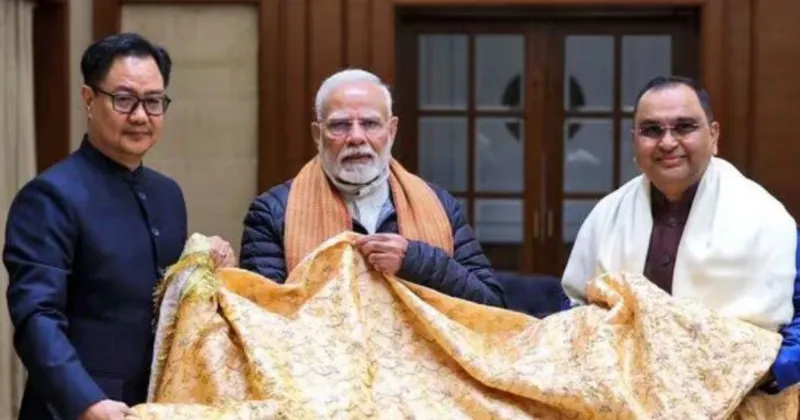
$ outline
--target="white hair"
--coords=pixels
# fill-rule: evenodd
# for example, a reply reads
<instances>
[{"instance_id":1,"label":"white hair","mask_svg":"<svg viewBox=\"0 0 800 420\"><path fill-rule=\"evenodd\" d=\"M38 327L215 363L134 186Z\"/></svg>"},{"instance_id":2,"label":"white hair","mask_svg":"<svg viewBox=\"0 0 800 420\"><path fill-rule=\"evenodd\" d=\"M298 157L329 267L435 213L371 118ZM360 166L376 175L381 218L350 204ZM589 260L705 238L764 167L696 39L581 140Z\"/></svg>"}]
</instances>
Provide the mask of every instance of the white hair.
<instances>
[{"instance_id":1,"label":"white hair","mask_svg":"<svg viewBox=\"0 0 800 420\"><path fill-rule=\"evenodd\" d=\"M345 84L363 82L373 83L379 87L385 96L387 115L392 116L392 97L388 87L382 81L379 77L367 71L360 69L348 69L337 72L325 79L318 89L315 100L315 112L317 120L320 121L325 117L322 115L324 105L333 91Z\"/></svg>"}]
</instances>

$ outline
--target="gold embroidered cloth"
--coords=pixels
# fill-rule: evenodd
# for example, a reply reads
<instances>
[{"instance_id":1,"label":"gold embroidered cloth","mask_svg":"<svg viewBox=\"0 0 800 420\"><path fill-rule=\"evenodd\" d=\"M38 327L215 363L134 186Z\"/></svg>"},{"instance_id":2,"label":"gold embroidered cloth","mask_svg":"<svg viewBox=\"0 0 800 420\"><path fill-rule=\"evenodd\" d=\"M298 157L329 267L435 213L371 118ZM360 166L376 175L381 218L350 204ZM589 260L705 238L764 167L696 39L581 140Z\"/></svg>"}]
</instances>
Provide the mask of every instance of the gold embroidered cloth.
<instances>
[{"instance_id":1,"label":"gold embroidered cloth","mask_svg":"<svg viewBox=\"0 0 800 420\"><path fill-rule=\"evenodd\" d=\"M367 270L359 253L351 246L356 234L343 233L324 243L300 263L283 286L238 268L213 271L208 255L208 238L193 234L181 260L165 279L158 304L161 312L149 403L134 407L132 418L151 420L216 419L339 419L362 418L403 419L797 419L798 395L794 388L774 397L751 391L770 368L781 341L781 336L740 321L723 318L692 302L675 300L637 275L605 275L589 283L587 294L594 305L580 307L539 320L518 313L474 304Z\"/></svg>"}]
</instances>

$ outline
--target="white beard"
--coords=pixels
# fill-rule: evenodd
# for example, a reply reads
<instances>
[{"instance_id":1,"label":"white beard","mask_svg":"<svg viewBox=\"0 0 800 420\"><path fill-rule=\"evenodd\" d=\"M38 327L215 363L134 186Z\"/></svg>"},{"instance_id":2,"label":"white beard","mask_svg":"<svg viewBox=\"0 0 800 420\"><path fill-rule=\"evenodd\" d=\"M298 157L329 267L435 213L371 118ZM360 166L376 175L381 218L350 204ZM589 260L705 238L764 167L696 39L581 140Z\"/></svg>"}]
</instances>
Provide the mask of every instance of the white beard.
<instances>
[{"instance_id":1,"label":"white beard","mask_svg":"<svg viewBox=\"0 0 800 420\"><path fill-rule=\"evenodd\" d=\"M338 184L342 183L351 184L355 187L360 188L367 185L388 174L389 165L391 157L391 149L393 141L390 141L380 154L376 153L373 149L366 145L356 148L347 148L342 150L339 156L331 156L328 150L323 149L320 142L318 147L322 160L322 165L324 170L333 181ZM344 159L355 154L363 154L372 156L371 161L367 163L345 164L342 163Z\"/></svg>"}]
</instances>

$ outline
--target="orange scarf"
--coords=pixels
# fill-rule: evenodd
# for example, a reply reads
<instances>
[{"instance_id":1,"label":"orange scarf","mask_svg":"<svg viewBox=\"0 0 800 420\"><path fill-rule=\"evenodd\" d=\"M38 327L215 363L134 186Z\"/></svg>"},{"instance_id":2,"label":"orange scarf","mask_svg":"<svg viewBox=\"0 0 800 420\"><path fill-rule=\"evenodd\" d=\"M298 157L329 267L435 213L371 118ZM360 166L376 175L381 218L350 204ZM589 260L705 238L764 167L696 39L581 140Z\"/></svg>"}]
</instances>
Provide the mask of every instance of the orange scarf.
<instances>
[{"instance_id":1,"label":"orange scarf","mask_svg":"<svg viewBox=\"0 0 800 420\"><path fill-rule=\"evenodd\" d=\"M287 203L284 238L284 250L288 274L302 259L326 240L344 231L352 230L352 220L346 207L339 194L327 179L317 156L304 166L292 183ZM440 248L452 256L453 250L452 227L440 200L424 180L406 171L399 163L391 159L389 180L393 201L398 220L399 234L410 240L419 240Z\"/></svg>"}]
</instances>

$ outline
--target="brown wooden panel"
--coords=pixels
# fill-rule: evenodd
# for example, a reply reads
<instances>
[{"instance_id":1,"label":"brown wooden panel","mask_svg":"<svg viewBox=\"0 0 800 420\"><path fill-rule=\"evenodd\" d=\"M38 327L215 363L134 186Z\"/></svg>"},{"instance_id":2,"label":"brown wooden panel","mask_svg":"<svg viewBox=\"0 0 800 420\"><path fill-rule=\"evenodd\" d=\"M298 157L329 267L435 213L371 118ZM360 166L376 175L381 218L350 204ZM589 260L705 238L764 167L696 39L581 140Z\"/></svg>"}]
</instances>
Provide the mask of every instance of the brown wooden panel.
<instances>
[{"instance_id":1,"label":"brown wooden panel","mask_svg":"<svg viewBox=\"0 0 800 420\"><path fill-rule=\"evenodd\" d=\"M310 119L313 100L308 84L308 68L307 51L308 41L307 26L308 0L285 0L284 4L282 50L282 72L281 95L283 104L282 108L284 113L282 117L284 122L282 144L283 158L285 162L283 178L292 177L301 167L306 158L306 153L313 149L313 141L310 135Z\"/></svg>"},{"instance_id":2,"label":"brown wooden panel","mask_svg":"<svg viewBox=\"0 0 800 420\"><path fill-rule=\"evenodd\" d=\"M536 5L559 6L630 6L634 5L639 6L694 6L703 4L708 0L393 0L394 4L406 6L525 6Z\"/></svg>"},{"instance_id":3,"label":"brown wooden panel","mask_svg":"<svg viewBox=\"0 0 800 420\"><path fill-rule=\"evenodd\" d=\"M309 0L309 55L309 94L314 95L319 85L324 79L342 68L344 55L343 24L343 0Z\"/></svg>"},{"instance_id":4,"label":"brown wooden panel","mask_svg":"<svg viewBox=\"0 0 800 420\"><path fill-rule=\"evenodd\" d=\"M728 95L728 99L726 103L728 117L723 127L720 142L721 155L730 161L744 172L750 172L750 155L749 151L751 114L750 88L751 58L750 52L752 35L751 16L751 0L727 0L725 11L725 47L724 52L726 72L724 85Z\"/></svg>"},{"instance_id":5,"label":"brown wooden panel","mask_svg":"<svg viewBox=\"0 0 800 420\"><path fill-rule=\"evenodd\" d=\"M725 81L724 44L724 16L724 0L709 0L701 10L701 41L700 56L704 58L700 64L701 81L711 95L711 101L715 111L715 117L723 126L727 120L727 95Z\"/></svg>"},{"instance_id":6,"label":"brown wooden panel","mask_svg":"<svg viewBox=\"0 0 800 420\"><path fill-rule=\"evenodd\" d=\"M68 155L70 150L70 115L68 111L70 107L69 94L70 90L69 67L69 23L68 3L54 1L38 2L34 9L33 20L33 54L34 112L37 170L41 172Z\"/></svg>"},{"instance_id":7,"label":"brown wooden panel","mask_svg":"<svg viewBox=\"0 0 800 420\"><path fill-rule=\"evenodd\" d=\"M395 48L395 7L391 0L372 0L372 31L371 48L372 52L371 57L372 70L388 84L393 84L395 80Z\"/></svg>"},{"instance_id":8,"label":"brown wooden panel","mask_svg":"<svg viewBox=\"0 0 800 420\"><path fill-rule=\"evenodd\" d=\"M345 43L345 64L350 67L365 68L369 66L370 62L371 4L371 0L345 0L346 4L346 10L344 18L345 23L343 27Z\"/></svg>"},{"instance_id":9,"label":"brown wooden panel","mask_svg":"<svg viewBox=\"0 0 800 420\"><path fill-rule=\"evenodd\" d=\"M800 185L797 181L799 173L797 161L800 154L800 143L797 139L798 101L800 97L800 80L797 76L800 65L800 31L796 17L800 15L800 3L795 0L772 0L768 2L754 2L755 21L753 27L756 31L752 56L755 67L753 81L755 90L753 123L752 164L754 178L780 198L795 217L800 217Z\"/></svg>"},{"instance_id":10,"label":"brown wooden panel","mask_svg":"<svg viewBox=\"0 0 800 420\"><path fill-rule=\"evenodd\" d=\"M259 47L258 70L259 96L258 113L259 117L258 126L258 180L257 187L260 193L281 182L283 177L283 160L280 155L281 131L277 128L281 126L280 103L280 73L277 65L280 61L280 0L262 0L259 12Z\"/></svg>"},{"instance_id":11,"label":"brown wooden panel","mask_svg":"<svg viewBox=\"0 0 800 420\"><path fill-rule=\"evenodd\" d=\"M121 0L100 0L92 2L93 6L93 25L92 32L94 41L101 39L105 37L119 32L121 25Z\"/></svg>"},{"instance_id":12,"label":"brown wooden panel","mask_svg":"<svg viewBox=\"0 0 800 420\"><path fill-rule=\"evenodd\" d=\"M221 4L258 4L265 0L122 0L126 3L151 4Z\"/></svg>"}]
</instances>

